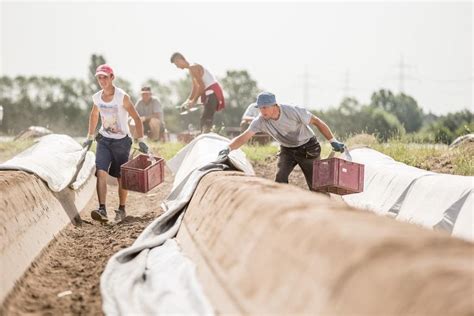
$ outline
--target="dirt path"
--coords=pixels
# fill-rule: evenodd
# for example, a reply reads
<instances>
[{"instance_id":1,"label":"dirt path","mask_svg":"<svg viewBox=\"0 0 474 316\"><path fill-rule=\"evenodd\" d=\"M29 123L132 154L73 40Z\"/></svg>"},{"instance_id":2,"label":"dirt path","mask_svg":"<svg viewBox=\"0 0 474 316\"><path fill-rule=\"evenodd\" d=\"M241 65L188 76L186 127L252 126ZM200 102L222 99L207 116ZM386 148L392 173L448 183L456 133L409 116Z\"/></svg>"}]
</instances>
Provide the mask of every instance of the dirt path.
<instances>
[{"instance_id":1,"label":"dirt path","mask_svg":"<svg viewBox=\"0 0 474 316\"><path fill-rule=\"evenodd\" d=\"M84 221L81 227L69 225L53 240L28 270L8 297L0 310L0 315L22 315L29 313L51 315L77 314L86 315L93 315L102 314L100 290L99 285L100 276L109 258L119 250L132 244L145 227L161 213L160 203L168 194L172 185L172 177L167 173L166 182L146 194L130 192L127 208L127 218L121 223L113 225L101 225L90 218L90 210L97 206L96 196L92 199L81 216ZM118 204L117 186L109 185L108 199L107 204L109 218L113 219L114 209ZM57 297L63 291L71 291L73 294Z\"/></svg>"}]
</instances>

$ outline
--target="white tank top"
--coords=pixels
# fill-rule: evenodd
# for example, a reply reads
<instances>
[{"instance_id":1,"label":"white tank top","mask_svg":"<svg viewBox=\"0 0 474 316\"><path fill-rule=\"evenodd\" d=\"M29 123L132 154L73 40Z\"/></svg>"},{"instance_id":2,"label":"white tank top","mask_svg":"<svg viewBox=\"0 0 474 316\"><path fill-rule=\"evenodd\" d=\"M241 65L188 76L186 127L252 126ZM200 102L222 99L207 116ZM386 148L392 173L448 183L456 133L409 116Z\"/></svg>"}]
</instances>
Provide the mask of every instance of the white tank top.
<instances>
[{"instance_id":1,"label":"white tank top","mask_svg":"<svg viewBox=\"0 0 474 316\"><path fill-rule=\"evenodd\" d=\"M126 94L122 89L115 87L114 98L109 102L105 102L102 98L103 89L92 96L93 101L100 111L101 119L102 124L99 133L105 137L116 139L120 139L125 137L130 134L128 124L128 113L123 104L124 97Z\"/></svg>"},{"instance_id":2,"label":"white tank top","mask_svg":"<svg viewBox=\"0 0 474 316\"><path fill-rule=\"evenodd\" d=\"M204 72L202 77L203 83L204 81L205 89L206 89L213 84L217 82L216 78L204 67L203 68Z\"/></svg>"}]
</instances>

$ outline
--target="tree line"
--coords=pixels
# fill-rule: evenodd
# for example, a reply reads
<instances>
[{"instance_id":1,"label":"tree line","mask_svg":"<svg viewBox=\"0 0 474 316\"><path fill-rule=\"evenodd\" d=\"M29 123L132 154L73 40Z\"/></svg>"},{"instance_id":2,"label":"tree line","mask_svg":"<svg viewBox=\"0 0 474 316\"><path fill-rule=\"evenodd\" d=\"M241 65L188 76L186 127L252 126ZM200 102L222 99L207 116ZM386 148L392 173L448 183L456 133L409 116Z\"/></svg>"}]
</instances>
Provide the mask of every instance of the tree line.
<instances>
[{"instance_id":1,"label":"tree line","mask_svg":"<svg viewBox=\"0 0 474 316\"><path fill-rule=\"evenodd\" d=\"M0 77L0 104L4 109L4 117L0 129L1 133L14 135L32 125L44 126L56 133L64 133L74 136L82 136L87 133L88 119L92 94L100 89L94 77L96 67L106 61L102 55L91 55L87 79L67 79L39 76ZM413 97L405 94L395 94L388 90L382 89L373 93L369 104L362 104L353 98L346 98L337 106L328 109L312 112L327 122L341 139L360 133L374 134L382 141L395 137L409 137L411 141L449 143L457 136L474 131L473 113L467 110L440 116L424 112ZM219 78L226 95L226 109L217 113L215 119L216 129L223 131L228 127L238 127L243 113L249 104L253 102L260 89L256 80L245 70L228 70L223 78ZM151 86L153 92L163 104L166 127L171 132L177 133L187 129L198 121L199 111L181 117L175 107L186 100L191 86L190 76L184 78L164 83L150 78L141 84ZM136 102L139 96L137 92L133 92L131 83L123 78L117 76L115 84L131 94L132 100Z\"/></svg>"},{"instance_id":2,"label":"tree line","mask_svg":"<svg viewBox=\"0 0 474 316\"><path fill-rule=\"evenodd\" d=\"M360 104L355 98L346 98L336 107L323 111L316 111L315 114L319 116L335 129L340 137L345 138L361 133L374 134L381 142L393 138L403 138L410 142L427 143L451 143L456 137L474 132L473 112L466 110L439 116L429 113L425 113L413 97L403 93L395 94L388 90L382 89L371 94L370 104Z\"/></svg>"}]
</instances>

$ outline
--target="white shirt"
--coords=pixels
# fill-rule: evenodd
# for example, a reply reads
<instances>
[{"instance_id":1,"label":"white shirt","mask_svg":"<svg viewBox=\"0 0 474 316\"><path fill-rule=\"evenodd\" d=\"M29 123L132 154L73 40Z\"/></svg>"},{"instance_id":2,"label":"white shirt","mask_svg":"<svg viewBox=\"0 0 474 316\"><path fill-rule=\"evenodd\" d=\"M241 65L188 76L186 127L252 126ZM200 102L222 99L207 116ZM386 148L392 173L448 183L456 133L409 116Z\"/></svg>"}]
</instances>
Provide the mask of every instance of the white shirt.
<instances>
[{"instance_id":1,"label":"white shirt","mask_svg":"<svg viewBox=\"0 0 474 316\"><path fill-rule=\"evenodd\" d=\"M204 72L202 78L205 88L206 89L213 84L217 82L217 81L213 74L208 71L204 66L203 68Z\"/></svg>"},{"instance_id":2,"label":"white shirt","mask_svg":"<svg viewBox=\"0 0 474 316\"><path fill-rule=\"evenodd\" d=\"M260 113L259 109L255 107L256 103L253 103L249 105L243 115L242 118L247 117L256 118Z\"/></svg>"},{"instance_id":3,"label":"white shirt","mask_svg":"<svg viewBox=\"0 0 474 316\"><path fill-rule=\"evenodd\" d=\"M99 132L102 136L115 139L120 139L125 137L130 134L128 124L128 113L123 105L124 96L127 95L122 89L115 87L114 97L110 102L106 102L102 99L103 89L92 96L94 105L98 107L101 117L101 122L102 124Z\"/></svg>"}]
</instances>

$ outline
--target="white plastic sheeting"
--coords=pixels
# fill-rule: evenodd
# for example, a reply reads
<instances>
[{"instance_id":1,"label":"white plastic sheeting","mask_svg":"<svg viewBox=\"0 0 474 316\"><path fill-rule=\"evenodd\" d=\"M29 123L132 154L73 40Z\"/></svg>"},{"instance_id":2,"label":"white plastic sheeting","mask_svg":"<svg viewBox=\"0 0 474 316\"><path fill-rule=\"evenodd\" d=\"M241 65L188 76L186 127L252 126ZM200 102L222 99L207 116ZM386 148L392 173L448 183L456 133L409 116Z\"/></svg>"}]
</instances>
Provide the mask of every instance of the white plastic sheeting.
<instances>
[{"instance_id":1,"label":"white plastic sheeting","mask_svg":"<svg viewBox=\"0 0 474 316\"><path fill-rule=\"evenodd\" d=\"M455 236L469 240L474 240L473 202L474 182L474 176L461 176L435 173L409 166L381 153L369 148L360 148L350 151L354 162L365 164L365 175L364 192L350 195L343 196L344 200L350 205L358 208L367 209L380 214L392 216L399 220L415 223L433 229L445 231Z\"/></svg>"},{"instance_id":2,"label":"white plastic sheeting","mask_svg":"<svg viewBox=\"0 0 474 316\"><path fill-rule=\"evenodd\" d=\"M38 142L16 156L0 165L0 170L21 170L35 174L47 183L50 189L55 192L59 192L69 186L74 189L78 189L88 179L95 168L95 154L84 148L76 141L67 135L51 134L40 138Z\"/></svg>"},{"instance_id":3,"label":"white plastic sheeting","mask_svg":"<svg viewBox=\"0 0 474 316\"><path fill-rule=\"evenodd\" d=\"M214 314L212 307L202 290L196 276L194 264L177 249L177 245L173 239L177 233L187 205L191 199L201 178L209 172L226 170L231 168L241 170L250 175L254 174L252 167L245 158L245 154L241 150L233 151L229 157L230 161L215 161L219 152L228 144L229 140L215 134L204 134L194 140L169 161L168 165L175 174L175 179L172 191L162 205L165 212L148 226L140 235L131 247L124 249L117 253L109 260L101 278L101 291L103 302L103 310L106 315L128 315L189 314L209 315Z\"/></svg>"},{"instance_id":4,"label":"white plastic sheeting","mask_svg":"<svg viewBox=\"0 0 474 316\"><path fill-rule=\"evenodd\" d=\"M221 136L210 132L209 134L201 135L195 139L175 155L167 164L175 175L173 187L182 182L184 178L190 174L194 170L202 167L206 165L211 161L215 160L217 156L214 152L224 149L229 142L227 138ZM238 169L249 175L254 175L254 171L251 165L247 160L245 154L240 150L230 151L229 156L231 159L233 165Z\"/></svg>"}]
</instances>

